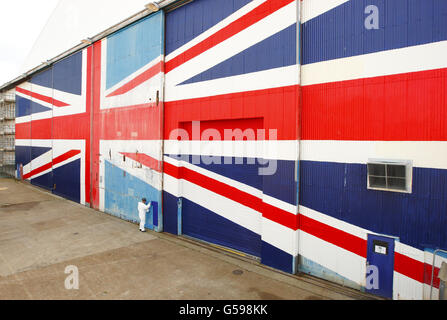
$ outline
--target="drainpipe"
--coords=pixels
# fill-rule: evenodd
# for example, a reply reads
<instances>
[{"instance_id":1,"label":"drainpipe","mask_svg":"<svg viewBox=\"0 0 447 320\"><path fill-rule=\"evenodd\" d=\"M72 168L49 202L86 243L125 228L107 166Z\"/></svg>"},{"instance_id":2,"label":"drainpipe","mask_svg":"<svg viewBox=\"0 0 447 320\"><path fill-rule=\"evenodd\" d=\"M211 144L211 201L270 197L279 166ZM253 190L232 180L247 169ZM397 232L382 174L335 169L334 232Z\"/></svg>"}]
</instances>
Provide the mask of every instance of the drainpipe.
<instances>
[{"instance_id":1,"label":"drainpipe","mask_svg":"<svg viewBox=\"0 0 447 320\"><path fill-rule=\"evenodd\" d=\"M301 116L302 104L301 74L302 70L301 66L302 40L302 30L301 26L303 5L301 0L297 0L297 35L296 62L298 70L298 88L297 93L298 97L296 115L296 122L297 144L296 151L297 159L295 176L296 178L296 184L297 192L296 196L297 206L297 222L299 227L299 202L300 180L300 170L301 148L301 122L302 114ZM294 268L293 273L296 274L299 269L299 235L299 229L298 230L297 237L295 240L297 247L297 254L296 261L294 261Z\"/></svg>"},{"instance_id":2,"label":"drainpipe","mask_svg":"<svg viewBox=\"0 0 447 320\"><path fill-rule=\"evenodd\" d=\"M437 253L440 252L447 253L447 251L439 249L438 249L434 251L433 255L432 270L431 279L430 296L430 300L432 299L432 295L434 279L434 273L436 257Z\"/></svg>"}]
</instances>

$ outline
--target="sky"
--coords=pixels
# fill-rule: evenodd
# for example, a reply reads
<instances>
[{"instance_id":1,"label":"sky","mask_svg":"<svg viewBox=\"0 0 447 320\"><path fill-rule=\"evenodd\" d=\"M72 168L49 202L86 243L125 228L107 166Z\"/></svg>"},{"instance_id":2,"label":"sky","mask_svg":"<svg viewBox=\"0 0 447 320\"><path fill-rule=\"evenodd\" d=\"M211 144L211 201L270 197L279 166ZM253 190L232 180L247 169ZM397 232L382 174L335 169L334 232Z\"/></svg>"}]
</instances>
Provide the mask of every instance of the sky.
<instances>
[{"instance_id":1,"label":"sky","mask_svg":"<svg viewBox=\"0 0 447 320\"><path fill-rule=\"evenodd\" d=\"M21 74L22 67L35 42L50 16L54 10L59 0L16 0L10 1L2 0L0 3L0 33L1 37L0 46L0 85L5 83L15 78Z\"/></svg>"},{"instance_id":2,"label":"sky","mask_svg":"<svg viewBox=\"0 0 447 320\"><path fill-rule=\"evenodd\" d=\"M94 36L116 24L143 10L145 4L150 0L132 0L128 1L118 0L0 0L0 86L10 81L40 65L45 61L51 59L81 43L81 40Z\"/></svg>"}]
</instances>

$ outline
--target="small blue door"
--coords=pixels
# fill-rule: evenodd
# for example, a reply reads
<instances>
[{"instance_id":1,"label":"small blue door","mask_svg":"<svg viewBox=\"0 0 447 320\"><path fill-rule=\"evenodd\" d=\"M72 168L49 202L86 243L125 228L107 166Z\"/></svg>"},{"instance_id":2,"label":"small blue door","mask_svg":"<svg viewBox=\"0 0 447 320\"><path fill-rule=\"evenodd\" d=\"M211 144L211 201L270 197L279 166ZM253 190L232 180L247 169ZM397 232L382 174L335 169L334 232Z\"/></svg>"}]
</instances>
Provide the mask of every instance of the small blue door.
<instances>
[{"instance_id":1,"label":"small blue door","mask_svg":"<svg viewBox=\"0 0 447 320\"><path fill-rule=\"evenodd\" d=\"M393 293L394 258L395 239L387 237L369 234L368 237L367 262L367 282L366 280L367 285L366 292L379 296L392 299ZM378 277L374 282L373 275ZM375 282L376 286L370 286Z\"/></svg>"}]
</instances>

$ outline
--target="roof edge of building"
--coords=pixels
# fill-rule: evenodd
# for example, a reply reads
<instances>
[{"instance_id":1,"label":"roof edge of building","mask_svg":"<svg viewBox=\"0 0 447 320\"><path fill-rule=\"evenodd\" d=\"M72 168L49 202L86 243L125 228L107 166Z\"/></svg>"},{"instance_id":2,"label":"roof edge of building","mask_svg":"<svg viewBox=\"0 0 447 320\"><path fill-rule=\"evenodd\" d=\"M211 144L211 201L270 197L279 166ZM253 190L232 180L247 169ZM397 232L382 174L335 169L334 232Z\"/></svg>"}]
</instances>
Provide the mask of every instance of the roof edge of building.
<instances>
[{"instance_id":1,"label":"roof edge of building","mask_svg":"<svg viewBox=\"0 0 447 320\"><path fill-rule=\"evenodd\" d=\"M148 9L148 6L144 9L101 32L90 38L83 40L77 45L67 50L53 58L31 69L25 73L0 86L0 92L6 91L11 89L20 83L26 81L33 75L57 62L71 55L116 32L156 12L160 9L167 8L179 2L185 2L183 3L194 1L192 0L163 0L159 1L153 1L148 4L155 4L157 11Z\"/></svg>"}]
</instances>

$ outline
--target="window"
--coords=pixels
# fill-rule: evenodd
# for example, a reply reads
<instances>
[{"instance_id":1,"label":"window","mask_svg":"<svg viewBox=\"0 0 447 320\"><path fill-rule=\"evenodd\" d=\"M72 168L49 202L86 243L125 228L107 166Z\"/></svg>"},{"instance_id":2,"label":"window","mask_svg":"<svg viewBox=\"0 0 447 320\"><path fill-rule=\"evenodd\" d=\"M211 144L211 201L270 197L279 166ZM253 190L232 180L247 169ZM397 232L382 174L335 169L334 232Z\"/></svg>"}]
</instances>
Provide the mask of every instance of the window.
<instances>
[{"instance_id":1,"label":"window","mask_svg":"<svg viewBox=\"0 0 447 320\"><path fill-rule=\"evenodd\" d=\"M368 189L399 192L410 193L412 192L412 161L384 160L380 160L370 159L367 164L368 184Z\"/></svg>"}]
</instances>

